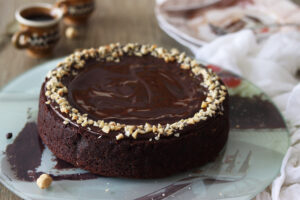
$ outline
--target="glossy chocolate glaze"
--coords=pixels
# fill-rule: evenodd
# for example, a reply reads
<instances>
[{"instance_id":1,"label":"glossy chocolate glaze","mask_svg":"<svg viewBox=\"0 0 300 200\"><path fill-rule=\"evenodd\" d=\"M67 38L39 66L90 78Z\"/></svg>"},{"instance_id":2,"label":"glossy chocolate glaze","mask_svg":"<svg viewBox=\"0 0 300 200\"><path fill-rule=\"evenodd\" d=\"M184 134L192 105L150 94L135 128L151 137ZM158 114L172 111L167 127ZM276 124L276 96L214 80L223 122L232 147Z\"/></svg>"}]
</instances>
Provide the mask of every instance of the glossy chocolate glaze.
<instances>
[{"instance_id":1,"label":"glossy chocolate glaze","mask_svg":"<svg viewBox=\"0 0 300 200\"><path fill-rule=\"evenodd\" d=\"M83 113L88 113L90 117L96 120L101 119L107 121L113 121L128 124L143 124L147 122L153 124L162 123L160 124L172 123L191 116L200 110L202 101L206 98L206 89L201 86L202 76L196 77L188 70L182 70L176 62L167 63L162 59L156 58L149 55L143 57L131 56L122 57L120 63L110 62L89 62L81 72L73 79L68 82L68 99L71 105Z\"/></svg>"}]
</instances>

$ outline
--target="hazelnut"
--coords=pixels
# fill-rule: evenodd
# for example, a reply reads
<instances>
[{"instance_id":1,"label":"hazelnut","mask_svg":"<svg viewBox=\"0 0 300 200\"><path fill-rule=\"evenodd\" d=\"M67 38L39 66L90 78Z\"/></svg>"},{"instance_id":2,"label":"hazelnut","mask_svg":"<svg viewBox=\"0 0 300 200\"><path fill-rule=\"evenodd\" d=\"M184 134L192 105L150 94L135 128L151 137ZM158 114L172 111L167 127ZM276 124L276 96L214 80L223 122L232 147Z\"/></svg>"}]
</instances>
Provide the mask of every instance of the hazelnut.
<instances>
[{"instance_id":1,"label":"hazelnut","mask_svg":"<svg viewBox=\"0 0 300 200\"><path fill-rule=\"evenodd\" d=\"M206 102L202 102L201 107L202 108L206 108L207 107L207 103Z\"/></svg>"},{"instance_id":2,"label":"hazelnut","mask_svg":"<svg viewBox=\"0 0 300 200\"><path fill-rule=\"evenodd\" d=\"M105 133L109 133L110 131L110 127L106 125L102 128L102 131Z\"/></svg>"},{"instance_id":3,"label":"hazelnut","mask_svg":"<svg viewBox=\"0 0 300 200\"><path fill-rule=\"evenodd\" d=\"M73 39L77 37L78 35L78 31L73 27L68 27L65 32L66 37L69 39Z\"/></svg>"},{"instance_id":4,"label":"hazelnut","mask_svg":"<svg viewBox=\"0 0 300 200\"><path fill-rule=\"evenodd\" d=\"M124 138L124 135L121 133L117 135L116 138L118 140L120 140Z\"/></svg>"},{"instance_id":5,"label":"hazelnut","mask_svg":"<svg viewBox=\"0 0 300 200\"><path fill-rule=\"evenodd\" d=\"M52 178L47 174L42 174L37 180L36 182L38 186L40 189L44 189L48 188L51 184L52 182Z\"/></svg>"},{"instance_id":6,"label":"hazelnut","mask_svg":"<svg viewBox=\"0 0 300 200\"><path fill-rule=\"evenodd\" d=\"M188 118L187 123L187 124L191 125L196 123L195 122L193 118Z\"/></svg>"}]
</instances>

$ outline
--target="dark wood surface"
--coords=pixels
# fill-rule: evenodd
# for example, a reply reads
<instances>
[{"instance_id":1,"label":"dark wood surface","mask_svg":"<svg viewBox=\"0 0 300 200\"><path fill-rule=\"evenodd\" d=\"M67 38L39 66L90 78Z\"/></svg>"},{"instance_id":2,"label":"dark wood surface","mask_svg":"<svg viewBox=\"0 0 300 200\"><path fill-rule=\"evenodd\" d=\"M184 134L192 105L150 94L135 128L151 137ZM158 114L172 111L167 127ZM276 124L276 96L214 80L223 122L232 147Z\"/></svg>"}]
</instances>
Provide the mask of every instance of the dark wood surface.
<instances>
[{"instance_id":1,"label":"dark wood surface","mask_svg":"<svg viewBox=\"0 0 300 200\"><path fill-rule=\"evenodd\" d=\"M17 76L41 63L45 62L51 59L64 56L70 54L75 48L84 48L95 47L113 42L118 42L122 43L133 42L156 44L163 46L167 48L175 47L181 50L186 50L160 30L154 15L154 7L155 1L149 0L96 0L96 4L97 8L91 17L88 24L79 28L79 37L73 40L69 40L65 38L64 33L65 26L61 24L61 30L62 37L52 56L46 59L38 59L29 57L24 50L16 50L8 40L0 50L0 87L2 87ZM5 32L7 24L11 23L14 19L14 13L16 9L25 4L36 2L46 2L53 3L56 1L42 0L10 0L8 1L0 0L0 35ZM14 200L21 199L0 184L0 200ZM5 133L0 131L1 137L5 137Z\"/></svg>"}]
</instances>

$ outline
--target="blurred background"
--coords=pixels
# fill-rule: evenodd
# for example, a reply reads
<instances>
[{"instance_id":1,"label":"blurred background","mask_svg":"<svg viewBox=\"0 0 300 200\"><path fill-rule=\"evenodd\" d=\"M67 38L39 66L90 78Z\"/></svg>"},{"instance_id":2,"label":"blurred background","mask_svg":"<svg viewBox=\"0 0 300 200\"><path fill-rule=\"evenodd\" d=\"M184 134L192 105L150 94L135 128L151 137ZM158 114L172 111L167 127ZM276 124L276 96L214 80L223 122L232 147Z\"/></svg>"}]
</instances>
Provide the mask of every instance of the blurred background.
<instances>
[{"instance_id":1,"label":"blurred background","mask_svg":"<svg viewBox=\"0 0 300 200\"><path fill-rule=\"evenodd\" d=\"M154 9L155 1L149 0L96 0L96 8L86 25L78 27L79 36L74 39L67 39L64 33L66 26L61 22L61 28L62 36L54 51L53 55L47 58L39 59L28 57L25 51L21 51L16 49L11 45L10 38L12 34L10 30L14 30L16 27L11 27L15 19L14 14L16 9L28 3L41 2L40 0L13 0L7 1L1 0L0 3L0 32L1 37L0 54L0 88L13 78L40 63L53 58L57 58L72 53L77 48L86 48L95 47L113 42L117 42L124 43L128 42L153 43L163 46L167 48L176 47L183 50L187 50L164 33L158 26L154 13ZM45 2L54 4L56 0L42 0Z\"/></svg>"}]
</instances>

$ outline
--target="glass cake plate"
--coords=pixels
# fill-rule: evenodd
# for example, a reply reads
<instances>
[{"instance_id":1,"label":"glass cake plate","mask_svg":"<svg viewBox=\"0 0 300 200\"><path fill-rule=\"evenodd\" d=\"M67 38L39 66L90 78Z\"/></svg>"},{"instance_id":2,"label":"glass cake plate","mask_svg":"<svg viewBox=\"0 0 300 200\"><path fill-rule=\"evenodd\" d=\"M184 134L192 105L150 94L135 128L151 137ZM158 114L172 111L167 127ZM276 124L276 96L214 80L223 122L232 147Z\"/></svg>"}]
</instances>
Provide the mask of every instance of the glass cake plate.
<instances>
[{"instance_id":1,"label":"glass cake plate","mask_svg":"<svg viewBox=\"0 0 300 200\"><path fill-rule=\"evenodd\" d=\"M231 127L227 145L216 161L198 169L194 169L184 173L161 179L146 180L102 177L93 175L83 170L74 168L59 160L42 144L32 143L31 139L32 135L25 135L21 130L28 124L34 127L38 105L38 98L41 84L47 72L55 67L63 58L59 58L40 65L18 77L3 88L0 93L0 125L1 129L0 138L0 181L13 192L24 199L103 199L107 200L112 199L194 199L250 199L266 188L279 173L282 160L289 146L288 130L280 113L267 96L259 89L248 81L222 69L216 66L209 65L222 79L229 89L230 97L230 119ZM50 188L43 190L39 189L34 181L28 181L20 180L20 176L8 161L6 151L8 145L17 142L21 143L13 146L19 148L20 155L30 149L34 153L22 157L21 161L16 161L21 174L25 175L47 173L53 176L54 180ZM233 181L199 179L195 180L190 177L205 175L206 169L214 169L213 175L217 176L226 171L227 175L234 177L243 169L244 173L242 177ZM33 170L28 168L32 159L39 159L38 164ZM6 133L14 133L11 139L6 139ZM184 179L185 186L181 187L175 187L181 184ZM15 140L20 134L19 140Z\"/></svg>"}]
</instances>

